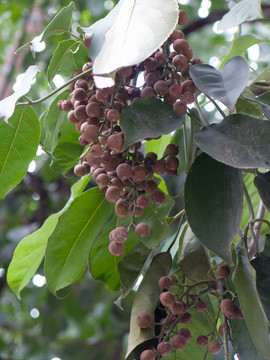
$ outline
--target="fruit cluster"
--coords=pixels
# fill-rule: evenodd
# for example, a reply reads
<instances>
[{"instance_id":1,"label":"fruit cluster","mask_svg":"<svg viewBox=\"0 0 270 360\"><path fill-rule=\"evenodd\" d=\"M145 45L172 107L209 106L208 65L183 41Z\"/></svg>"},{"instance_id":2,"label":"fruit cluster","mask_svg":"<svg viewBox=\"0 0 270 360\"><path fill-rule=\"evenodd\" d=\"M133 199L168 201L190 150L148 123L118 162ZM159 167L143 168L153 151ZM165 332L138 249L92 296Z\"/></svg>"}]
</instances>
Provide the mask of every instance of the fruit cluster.
<instances>
[{"instance_id":1,"label":"fruit cluster","mask_svg":"<svg viewBox=\"0 0 270 360\"><path fill-rule=\"evenodd\" d=\"M139 64L121 69L116 73L115 84L112 88L96 88L91 71L70 85L71 100L59 100L58 109L68 111L68 120L75 125L76 130L81 133L79 143L87 149L74 169L74 173L79 177L91 172L93 178L109 202L115 203L115 212L118 217L125 217L131 214L131 222L127 228L119 227L113 230L110 234L109 251L116 256L122 255L124 251L124 243L127 239L130 227L134 225L136 234L140 237L147 237L150 233L149 223L134 223L134 219L140 217L150 202L159 205L165 201L165 194L159 189L155 174L160 175L177 175L177 170L179 163L177 146L171 143L167 146L164 156L158 160L157 153L151 152L145 154L141 151L142 143L138 142L125 148L125 137L120 125L120 117L122 109L133 104L137 100L147 98L156 99L173 105L174 111L179 114L184 114L187 109L187 105L193 102L196 88L189 75L190 64L199 63L200 59L193 59L193 53L181 30L174 30L167 41L151 56ZM94 63L90 60L82 68L74 73L74 77L91 68ZM185 11L179 11L179 25L186 24L187 18ZM137 78L143 72L145 84L137 87ZM89 47L92 37L87 37L84 44Z\"/></svg>"},{"instance_id":2,"label":"fruit cluster","mask_svg":"<svg viewBox=\"0 0 270 360\"><path fill-rule=\"evenodd\" d=\"M180 284L176 275L172 274L170 275L161 277L159 281L159 286L163 290L160 295L160 305L166 312L166 316L160 322L161 329L158 335L159 342L156 348L147 349L142 352L140 356L140 360L154 360L163 356L169 355L173 349L179 351L184 350L188 342L192 337L191 331L182 325L192 322L192 316L191 311L203 312L207 310L207 303L202 300L198 292L191 293L191 290L196 287L196 284L190 285L186 291L178 289L183 289L183 284ZM196 344L203 347L207 346L206 351L212 354L218 354L221 350L222 345L220 340L214 339L215 336L220 339L226 334L230 333L230 329L227 321L236 318L243 319L240 307L234 304L232 300L228 299L221 300L222 296L218 294L215 280L209 280L209 282L205 281L205 284L209 286L209 293L215 294L218 298L220 302L220 307L226 318L218 330L215 328L208 335L199 335L196 339ZM146 312L142 312L137 315L136 320L137 325L141 328L149 328L152 324L152 320L150 315ZM227 266L221 265L216 269L216 273L220 280L228 276L230 271Z\"/></svg>"}]
</instances>

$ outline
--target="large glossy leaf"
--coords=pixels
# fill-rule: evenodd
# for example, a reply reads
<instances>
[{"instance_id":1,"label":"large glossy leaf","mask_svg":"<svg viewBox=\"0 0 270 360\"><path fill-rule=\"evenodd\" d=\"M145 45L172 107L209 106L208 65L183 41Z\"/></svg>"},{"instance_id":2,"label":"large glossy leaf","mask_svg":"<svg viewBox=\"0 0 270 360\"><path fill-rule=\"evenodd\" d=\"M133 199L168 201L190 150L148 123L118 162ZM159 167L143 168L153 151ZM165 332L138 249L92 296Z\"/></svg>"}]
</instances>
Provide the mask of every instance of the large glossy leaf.
<instances>
[{"instance_id":1,"label":"large glossy leaf","mask_svg":"<svg viewBox=\"0 0 270 360\"><path fill-rule=\"evenodd\" d=\"M164 0L124 0L117 5L120 7L111 27L106 32L104 38L104 42L95 60L93 67L94 74L109 74L122 67L134 65L145 59L158 49L169 36L177 24L178 18L178 4L176 0L167 0L164 8ZM98 88L103 86L96 82ZM97 76L97 81L100 79Z\"/></svg>"},{"instance_id":2,"label":"large glossy leaf","mask_svg":"<svg viewBox=\"0 0 270 360\"><path fill-rule=\"evenodd\" d=\"M54 53L49 65L47 73L48 82L51 83L54 77L57 73L61 71L69 76L76 70L82 68L83 64L87 61L88 55L88 50L81 41L67 40L60 41Z\"/></svg>"},{"instance_id":3,"label":"large glossy leaf","mask_svg":"<svg viewBox=\"0 0 270 360\"><path fill-rule=\"evenodd\" d=\"M233 167L242 168L261 168L269 167L270 161L270 150L269 146L270 134L270 122L253 118L242 114L236 114L226 117L220 124L214 124L209 127L203 129L195 135L196 144L205 152L215 159Z\"/></svg>"},{"instance_id":4,"label":"large glossy leaf","mask_svg":"<svg viewBox=\"0 0 270 360\"><path fill-rule=\"evenodd\" d=\"M72 2L67 6L62 8L50 22L46 27L44 31L38 36L36 37L30 42L24 45L17 50L16 53L17 54L28 47L30 45L31 50L34 57L35 57L36 48L40 43L48 38L53 35L59 35L68 31L69 30L72 17L72 14L75 8L75 6L74 2Z\"/></svg>"},{"instance_id":5,"label":"large glossy leaf","mask_svg":"<svg viewBox=\"0 0 270 360\"><path fill-rule=\"evenodd\" d=\"M114 215L110 222L99 236L97 237L92 246L89 255L89 270L94 278L103 281L109 290L119 290L121 286L121 275L118 272L122 270L118 268L118 263L125 262L126 254L129 258L129 251L136 247L140 247L139 240L147 249L151 250L156 247L165 239L169 236L170 232L166 219L167 214L174 204L173 200L167 195L164 204L158 205L150 204L144 211L143 215L137 219L136 218L134 223L145 222L150 226L151 230L150 235L144 238L139 238L135 233L133 228L130 229L128 239L125 243L125 253L120 257L113 257L108 250L109 240L109 232L118 226L122 226L126 227L130 224L131 218L130 216L123 218L118 218ZM146 261L141 258L137 265L140 263ZM145 260L149 253L145 250ZM132 275L136 277L138 273L137 272ZM102 268L100 265L101 261L103 264ZM127 282L126 282L122 285L126 286Z\"/></svg>"},{"instance_id":6,"label":"large glossy leaf","mask_svg":"<svg viewBox=\"0 0 270 360\"><path fill-rule=\"evenodd\" d=\"M236 253L236 264L232 279L237 291L237 293L241 308L249 331L256 348L262 358L269 358L270 354L270 345L267 319L260 301L257 291L255 281L254 272L250 264L247 253L242 241L237 244L235 249Z\"/></svg>"},{"instance_id":7,"label":"large glossy leaf","mask_svg":"<svg viewBox=\"0 0 270 360\"><path fill-rule=\"evenodd\" d=\"M40 229L39 229L30 235L21 240L16 248L11 262L8 269L7 276L7 282L18 298L20 298L20 293L37 271L44 257L48 238L52 233L56 226L59 216L64 212L65 212L75 197L79 195L84 189L88 183L91 175L87 175L74 184L71 189L71 195L67 203L63 209L57 213L49 216Z\"/></svg>"},{"instance_id":8,"label":"large glossy leaf","mask_svg":"<svg viewBox=\"0 0 270 360\"><path fill-rule=\"evenodd\" d=\"M171 257L169 253L160 253L154 257L150 266L144 277L144 278L136 294L132 308L130 324L130 329L126 359L129 360L133 360L136 349L140 344L155 337L154 326L154 312L159 302L160 288L158 282L161 277L168 274L171 266ZM152 323L150 327L145 329L140 329L136 323L136 316L141 312L146 312L152 317Z\"/></svg>"},{"instance_id":9,"label":"large glossy leaf","mask_svg":"<svg viewBox=\"0 0 270 360\"><path fill-rule=\"evenodd\" d=\"M29 164L33 159L35 157L39 141L40 133L40 128L37 116L34 110L29 107L17 108L10 119L10 126L4 122L0 122L0 132L1 136L0 149L0 199L3 199L9 191L15 187L24 177L27 171Z\"/></svg>"},{"instance_id":10,"label":"large glossy leaf","mask_svg":"<svg viewBox=\"0 0 270 360\"><path fill-rule=\"evenodd\" d=\"M185 190L185 207L187 219L192 231L204 246L215 253L227 262L231 262L231 256L230 247L236 233L240 224L243 204L243 193L241 179L241 172L237 169L230 167L215 160L205 154L200 154L191 167L186 179Z\"/></svg>"},{"instance_id":11,"label":"large glossy leaf","mask_svg":"<svg viewBox=\"0 0 270 360\"><path fill-rule=\"evenodd\" d=\"M234 56L228 60L220 71L209 65L203 64L199 64L191 66L190 71L190 75L193 81L200 91L220 101L232 111L239 96L244 89L249 79L249 66L247 61L242 56Z\"/></svg>"},{"instance_id":12,"label":"large glossy leaf","mask_svg":"<svg viewBox=\"0 0 270 360\"><path fill-rule=\"evenodd\" d=\"M30 91L31 85L33 80L40 71L39 67L35 65L33 65L28 68L23 77L22 82L19 88L11 95L4 99L0 101L0 119L2 119L7 123L8 123L8 119L11 117L14 112L16 103L19 99L25 95Z\"/></svg>"},{"instance_id":13,"label":"large glossy leaf","mask_svg":"<svg viewBox=\"0 0 270 360\"><path fill-rule=\"evenodd\" d=\"M256 44L263 43L261 42L270 41L267 39L259 39L256 37L252 35L244 35L237 37L233 42L231 48L229 52L222 61L220 66L220 70L222 68L226 61L230 59L232 57L237 55L241 55L250 47Z\"/></svg>"},{"instance_id":14,"label":"large glossy leaf","mask_svg":"<svg viewBox=\"0 0 270 360\"><path fill-rule=\"evenodd\" d=\"M83 147L79 144L78 139L80 134L76 131L73 124L66 120L62 124L60 127L60 138L53 152L52 156L52 160L51 167L53 171L64 173L64 174L73 167L73 166L77 161L83 150Z\"/></svg>"},{"instance_id":15,"label":"large glossy leaf","mask_svg":"<svg viewBox=\"0 0 270 360\"><path fill-rule=\"evenodd\" d=\"M251 265L255 268L256 272L256 282L257 290L265 312L268 318L268 321L270 321L270 237L267 233L265 241L265 246L263 252L259 253L256 258L251 261Z\"/></svg>"},{"instance_id":16,"label":"large glossy leaf","mask_svg":"<svg viewBox=\"0 0 270 360\"><path fill-rule=\"evenodd\" d=\"M59 217L58 223L48 241L45 258L45 273L49 287L54 292L69 285L78 279L83 273L87 264L88 253L95 239L103 228L107 221L113 210L113 204L107 202L104 196L98 188L92 188L77 197L72 203L67 211Z\"/></svg>"},{"instance_id":17,"label":"large glossy leaf","mask_svg":"<svg viewBox=\"0 0 270 360\"><path fill-rule=\"evenodd\" d=\"M208 273L211 267L209 254L207 250L192 232L190 228L188 228L184 236L183 242L179 259L178 264L181 269L188 278L196 282L198 281L209 280Z\"/></svg>"},{"instance_id":18,"label":"large glossy leaf","mask_svg":"<svg viewBox=\"0 0 270 360\"><path fill-rule=\"evenodd\" d=\"M165 134L168 134L182 125L186 115L177 115L173 110L172 105L153 99L142 99L137 101L132 105L125 108L121 113L120 122L121 128L125 135L125 147L138 141L144 140L146 138L155 138Z\"/></svg>"},{"instance_id":19,"label":"large glossy leaf","mask_svg":"<svg viewBox=\"0 0 270 360\"><path fill-rule=\"evenodd\" d=\"M234 5L228 13L224 15L222 19L218 24L218 30L225 30L231 27L236 26L248 21L252 21L257 19L261 19L264 17L261 8L261 0L242 0L242 1Z\"/></svg>"},{"instance_id":20,"label":"large glossy leaf","mask_svg":"<svg viewBox=\"0 0 270 360\"><path fill-rule=\"evenodd\" d=\"M270 213L270 171L263 173L258 172L256 177L254 179L254 184L258 190L260 196L262 200L264 205L269 213Z\"/></svg>"}]
</instances>

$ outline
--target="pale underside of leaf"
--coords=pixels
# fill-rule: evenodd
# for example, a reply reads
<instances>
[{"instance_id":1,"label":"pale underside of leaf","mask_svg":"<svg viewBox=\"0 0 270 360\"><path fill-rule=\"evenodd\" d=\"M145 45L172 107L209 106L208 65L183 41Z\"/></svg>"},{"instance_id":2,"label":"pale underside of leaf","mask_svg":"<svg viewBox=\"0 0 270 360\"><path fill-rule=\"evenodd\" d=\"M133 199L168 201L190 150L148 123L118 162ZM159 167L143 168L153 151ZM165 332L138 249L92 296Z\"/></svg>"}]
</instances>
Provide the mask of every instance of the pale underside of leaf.
<instances>
[{"instance_id":1,"label":"pale underside of leaf","mask_svg":"<svg viewBox=\"0 0 270 360\"><path fill-rule=\"evenodd\" d=\"M98 55L95 60L93 67L93 74L110 74L120 68L133 65L145 59L153 53L169 36L177 24L178 14L178 3L174 0L167 0L164 8L164 0L125 0L120 8L113 24L105 35L104 43Z\"/></svg>"},{"instance_id":2,"label":"pale underside of leaf","mask_svg":"<svg viewBox=\"0 0 270 360\"><path fill-rule=\"evenodd\" d=\"M261 9L261 1L259 0L243 0L234 6L228 13L224 15L222 19L218 24L218 29L221 30L225 30L231 27L239 25L247 21L252 21L256 19L262 19L263 15Z\"/></svg>"},{"instance_id":3,"label":"pale underside of leaf","mask_svg":"<svg viewBox=\"0 0 270 360\"><path fill-rule=\"evenodd\" d=\"M8 124L8 120L12 115L15 109L16 102L23 96L27 94L30 90L31 86L33 80L40 71L39 67L35 65L31 65L27 70L24 75L22 80L21 85L14 93L1 101L0 102L0 119L2 118Z\"/></svg>"}]
</instances>

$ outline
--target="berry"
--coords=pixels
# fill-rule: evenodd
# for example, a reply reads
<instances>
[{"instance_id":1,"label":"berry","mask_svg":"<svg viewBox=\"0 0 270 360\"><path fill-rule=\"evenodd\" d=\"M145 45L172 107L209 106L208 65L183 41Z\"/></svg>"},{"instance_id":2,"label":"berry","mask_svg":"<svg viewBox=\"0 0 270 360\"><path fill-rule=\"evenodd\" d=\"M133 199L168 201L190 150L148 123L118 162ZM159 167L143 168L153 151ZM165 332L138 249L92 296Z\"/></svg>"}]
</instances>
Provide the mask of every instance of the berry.
<instances>
[{"instance_id":1,"label":"berry","mask_svg":"<svg viewBox=\"0 0 270 360\"><path fill-rule=\"evenodd\" d=\"M148 350L144 350L140 355L140 360L155 360L156 356L154 351L149 349Z\"/></svg>"},{"instance_id":2,"label":"berry","mask_svg":"<svg viewBox=\"0 0 270 360\"><path fill-rule=\"evenodd\" d=\"M79 177L83 176L87 174L87 168L83 165L79 164L75 166L74 169L74 174Z\"/></svg>"},{"instance_id":3,"label":"berry","mask_svg":"<svg viewBox=\"0 0 270 360\"><path fill-rule=\"evenodd\" d=\"M174 67L180 70L186 66L187 65L187 61L188 61L186 57L186 56L182 55L184 54L181 54L177 55L173 58L172 63Z\"/></svg>"},{"instance_id":4,"label":"berry","mask_svg":"<svg viewBox=\"0 0 270 360\"><path fill-rule=\"evenodd\" d=\"M228 266L224 265L221 265L217 267L216 272L219 277L224 278L228 277L229 273L230 275L230 270Z\"/></svg>"},{"instance_id":5,"label":"berry","mask_svg":"<svg viewBox=\"0 0 270 360\"><path fill-rule=\"evenodd\" d=\"M172 157L171 155L166 158L166 165L167 169L172 170L177 170L177 169L179 165L179 161L177 157L173 156Z\"/></svg>"},{"instance_id":6,"label":"berry","mask_svg":"<svg viewBox=\"0 0 270 360\"><path fill-rule=\"evenodd\" d=\"M178 335L173 336L171 339L171 343L173 348L177 350L183 350L185 348L187 341L187 340L184 336L180 335L176 334Z\"/></svg>"},{"instance_id":7,"label":"berry","mask_svg":"<svg viewBox=\"0 0 270 360\"><path fill-rule=\"evenodd\" d=\"M132 168L129 164L125 163L121 163L123 164L118 165L116 169L117 176L122 180L126 180L131 178L132 174Z\"/></svg>"},{"instance_id":8,"label":"berry","mask_svg":"<svg viewBox=\"0 0 270 360\"><path fill-rule=\"evenodd\" d=\"M116 227L115 229L110 232L109 237L110 241L114 241L118 243L122 243L126 241L128 238L128 232L126 228L122 227Z\"/></svg>"},{"instance_id":9,"label":"berry","mask_svg":"<svg viewBox=\"0 0 270 360\"><path fill-rule=\"evenodd\" d=\"M154 99L156 98L156 94L154 92L153 88L148 86L146 86L141 92L141 98L150 98Z\"/></svg>"},{"instance_id":10,"label":"berry","mask_svg":"<svg viewBox=\"0 0 270 360\"><path fill-rule=\"evenodd\" d=\"M76 117L78 121L86 121L88 117L88 116L86 112L86 106L84 105L80 105L76 107L74 111L75 117Z\"/></svg>"},{"instance_id":11,"label":"berry","mask_svg":"<svg viewBox=\"0 0 270 360\"><path fill-rule=\"evenodd\" d=\"M191 317L192 317L190 313L186 312L187 313L184 313L180 320L180 323L184 323L186 324L190 322L191 321Z\"/></svg>"},{"instance_id":12,"label":"berry","mask_svg":"<svg viewBox=\"0 0 270 360\"><path fill-rule=\"evenodd\" d=\"M73 99L75 100L82 101L80 100L85 100L86 98L86 92L83 88L79 87L76 88L75 89L73 93ZM76 83L75 86L76 87Z\"/></svg>"},{"instance_id":13,"label":"berry","mask_svg":"<svg viewBox=\"0 0 270 360\"><path fill-rule=\"evenodd\" d=\"M182 94L181 101L181 102L187 105L187 104L191 104L193 103L195 98L193 94L194 93L189 92L185 92Z\"/></svg>"},{"instance_id":14,"label":"berry","mask_svg":"<svg viewBox=\"0 0 270 360\"><path fill-rule=\"evenodd\" d=\"M104 173L100 173L96 178L96 180L95 180L99 187L104 187L108 185L109 181L109 177Z\"/></svg>"},{"instance_id":15,"label":"berry","mask_svg":"<svg viewBox=\"0 0 270 360\"><path fill-rule=\"evenodd\" d=\"M89 117L99 117L100 113L100 109L98 104L95 102L91 101L91 103L90 101L86 107L86 112Z\"/></svg>"},{"instance_id":16,"label":"berry","mask_svg":"<svg viewBox=\"0 0 270 360\"><path fill-rule=\"evenodd\" d=\"M183 51L184 50L189 49L189 43L184 39L176 39L173 43L173 47L175 51L179 53Z\"/></svg>"},{"instance_id":17,"label":"berry","mask_svg":"<svg viewBox=\"0 0 270 360\"><path fill-rule=\"evenodd\" d=\"M86 35L83 41L85 46L85 47L89 49L91 43L93 38L93 35Z\"/></svg>"},{"instance_id":18,"label":"berry","mask_svg":"<svg viewBox=\"0 0 270 360\"><path fill-rule=\"evenodd\" d=\"M208 337L204 335L201 335L197 337L196 341L197 345L202 346L206 346L208 343Z\"/></svg>"},{"instance_id":19,"label":"berry","mask_svg":"<svg viewBox=\"0 0 270 360\"><path fill-rule=\"evenodd\" d=\"M148 328L151 324L151 316L146 312L143 312L139 313L136 317L136 324L141 328Z\"/></svg>"},{"instance_id":20,"label":"berry","mask_svg":"<svg viewBox=\"0 0 270 360\"><path fill-rule=\"evenodd\" d=\"M118 187L114 186L110 186L107 190L105 196L107 201L112 203L116 202L119 199L120 195L120 189Z\"/></svg>"},{"instance_id":21,"label":"berry","mask_svg":"<svg viewBox=\"0 0 270 360\"><path fill-rule=\"evenodd\" d=\"M75 84L75 89L80 88L84 89L86 92L89 88L89 86L87 81L83 79L78 79Z\"/></svg>"},{"instance_id":22,"label":"berry","mask_svg":"<svg viewBox=\"0 0 270 360\"><path fill-rule=\"evenodd\" d=\"M221 309L223 313L227 316L227 314L232 314L234 310L234 306L235 306L233 302L231 302L233 301L229 299L225 299L221 301L220 306Z\"/></svg>"},{"instance_id":23,"label":"berry","mask_svg":"<svg viewBox=\"0 0 270 360\"><path fill-rule=\"evenodd\" d=\"M175 274L169 274L171 275L167 275L170 277L173 284L178 282L179 280L177 275Z\"/></svg>"},{"instance_id":24,"label":"berry","mask_svg":"<svg viewBox=\"0 0 270 360\"><path fill-rule=\"evenodd\" d=\"M172 84L169 88L169 95L176 99L180 96L182 92L182 88L180 84L174 83L176 84Z\"/></svg>"},{"instance_id":25,"label":"berry","mask_svg":"<svg viewBox=\"0 0 270 360\"><path fill-rule=\"evenodd\" d=\"M121 256L124 252L125 249L123 244L122 243L118 243L114 241L111 241L109 245L109 250L112 255L117 256Z\"/></svg>"},{"instance_id":26,"label":"berry","mask_svg":"<svg viewBox=\"0 0 270 360\"><path fill-rule=\"evenodd\" d=\"M161 80L157 81L154 85L154 89L156 93L162 96L164 96L168 94L169 90L169 89L165 81Z\"/></svg>"},{"instance_id":27,"label":"berry","mask_svg":"<svg viewBox=\"0 0 270 360\"><path fill-rule=\"evenodd\" d=\"M182 335L183 336L188 340L191 338L191 334L190 330L186 328L183 328L178 331L178 335Z\"/></svg>"},{"instance_id":28,"label":"berry","mask_svg":"<svg viewBox=\"0 0 270 360\"><path fill-rule=\"evenodd\" d=\"M157 184L154 180L149 180L146 182L146 186L145 191L148 193L152 193L156 190L158 185Z\"/></svg>"},{"instance_id":29,"label":"berry","mask_svg":"<svg viewBox=\"0 0 270 360\"><path fill-rule=\"evenodd\" d=\"M172 156L176 156L179 152L178 146L172 143L170 144L168 144L165 150L166 154Z\"/></svg>"},{"instance_id":30,"label":"berry","mask_svg":"<svg viewBox=\"0 0 270 360\"><path fill-rule=\"evenodd\" d=\"M181 10L180 9L178 16L178 24L181 25L185 25L188 21L188 16L186 12L187 11Z\"/></svg>"},{"instance_id":31,"label":"berry","mask_svg":"<svg viewBox=\"0 0 270 360\"><path fill-rule=\"evenodd\" d=\"M67 116L68 120L72 123L75 124L79 122L79 121L75 116L75 111L73 110L69 112Z\"/></svg>"},{"instance_id":32,"label":"berry","mask_svg":"<svg viewBox=\"0 0 270 360\"><path fill-rule=\"evenodd\" d=\"M146 223L139 223L135 228L135 232L138 236L143 238L144 237L148 236L150 233L150 228L148 224Z\"/></svg>"},{"instance_id":33,"label":"berry","mask_svg":"<svg viewBox=\"0 0 270 360\"><path fill-rule=\"evenodd\" d=\"M174 111L178 114L184 114L186 112L187 108L186 104L185 104L180 101L176 101L173 105L173 107Z\"/></svg>"},{"instance_id":34,"label":"berry","mask_svg":"<svg viewBox=\"0 0 270 360\"><path fill-rule=\"evenodd\" d=\"M120 114L118 110L116 109L110 109L107 114L107 117L110 122L116 123L120 118Z\"/></svg>"},{"instance_id":35,"label":"berry","mask_svg":"<svg viewBox=\"0 0 270 360\"><path fill-rule=\"evenodd\" d=\"M183 303L179 301L175 301L174 304L171 305L170 308L171 313L175 315L179 315L185 313L185 311Z\"/></svg>"},{"instance_id":36,"label":"berry","mask_svg":"<svg viewBox=\"0 0 270 360\"><path fill-rule=\"evenodd\" d=\"M149 204L149 200L146 196L142 195L138 197L136 201L136 203L137 207L142 208L144 208L148 206Z\"/></svg>"},{"instance_id":37,"label":"berry","mask_svg":"<svg viewBox=\"0 0 270 360\"><path fill-rule=\"evenodd\" d=\"M175 301L175 297L173 293L169 292L162 292L159 297L161 304L165 306L169 306L173 305Z\"/></svg>"},{"instance_id":38,"label":"berry","mask_svg":"<svg viewBox=\"0 0 270 360\"><path fill-rule=\"evenodd\" d=\"M133 166L132 169L132 178L134 182L141 182L145 180L146 174L146 169L144 165L140 166Z\"/></svg>"},{"instance_id":39,"label":"berry","mask_svg":"<svg viewBox=\"0 0 270 360\"><path fill-rule=\"evenodd\" d=\"M121 199L117 201L115 208L115 212L117 216L121 217L125 217L129 215L129 205L127 201L122 199Z\"/></svg>"},{"instance_id":40,"label":"berry","mask_svg":"<svg viewBox=\"0 0 270 360\"><path fill-rule=\"evenodd\" d=\"M206 310L207 308L207 306L206 302L202 301L203 300L198 300L196 304L196 309L198 312L202 312Z\"/></svg>"},{"instance_id":41,"label":"berry","mask_svg":"<svg viewBox=\"0 0 270 360\"><path fill-rule=\"evenodd\" d=\"M165 173L166 171L166 166L165 162L161 159L161 160L156 161L153 166L153 170L156 174L161 175Z\"/></svg>"},{"instance_id":42,"label":"berry","mask_svg":"<svg viewBox=\"0 0 270 360\"><path fill-rule=\"evenodd\" d=\"M95 144L91 146L90 151L91 156L95 158L100 158L102 156L103 152L102 148L99 144Z\"/></svg>"},{"instance_id":43,"label":"berry","mask_svg":"<svg viewBox=\"0 0 270 360\"><path fill-rule=\"evenodd\" d=\"M218 341L216 340L211 340L208 344L208 348L209 352L213 354L217 354L221 351L221 347Z\"/></svg>"},{"instance_id":44,"label":"berry","mask_svg":"<svg viewBox=\"0 0 270 360\"><path fill-rule=\"evenodd\" d=\"M152 192L151 197L152 201L157 205L161 205L165 200L165 195L162 191L158 190L154 190L156 191Z\"/></svg>"},{"instance_id":45,"label":"berry","mask_svg":"<svg viewBox=\"0 0 270 360\"><path fill-rule=\"evenodd\" d=\"M159 343L157 347L157 349L158 353L162 356L166 356L170 355L171 351L171 346L169 342L164 342L166 341Z\"/></svg>"},{"instance_id":46,"label":"berry","mask_svg":"<svg viewBox=\"0 0 270 360\"><path fill-rule=\"evenodd\" d=\"M84 129L83 138L90 143L96 141L98 137L99 132L97 127L94 125L87 125Z\"/></svg>"},{"instance_id":47,"label":"berry","mask_svg":"<svg viewBox=\"0 0 270 360\"><path fill-rule=\"evenodd\" d=\"M171 286L172 282L170 277L168 276L164 276L160 278L159 281L159 286L164 289L168 289Z\"/></svg>"}]
</instances>

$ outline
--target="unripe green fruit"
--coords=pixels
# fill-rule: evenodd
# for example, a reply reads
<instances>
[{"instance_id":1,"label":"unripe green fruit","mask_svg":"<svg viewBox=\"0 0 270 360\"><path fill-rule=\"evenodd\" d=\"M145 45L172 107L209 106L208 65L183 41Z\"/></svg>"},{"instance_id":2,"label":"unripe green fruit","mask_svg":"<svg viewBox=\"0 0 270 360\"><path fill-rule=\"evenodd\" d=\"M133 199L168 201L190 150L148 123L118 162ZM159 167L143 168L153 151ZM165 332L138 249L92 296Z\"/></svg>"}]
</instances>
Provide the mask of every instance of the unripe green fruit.
<instances>
[{"instance_id":1,"label":"unripe green fruit","mask_svg":"<svg viewBox=\"0 0 270 360\"><path fill-rule=\"evenodd\" d=\"M146 312L140 312L136 317L136 324L141 328L148 328L151 324L151 316Z\"/></svg>"}]
</instances>

